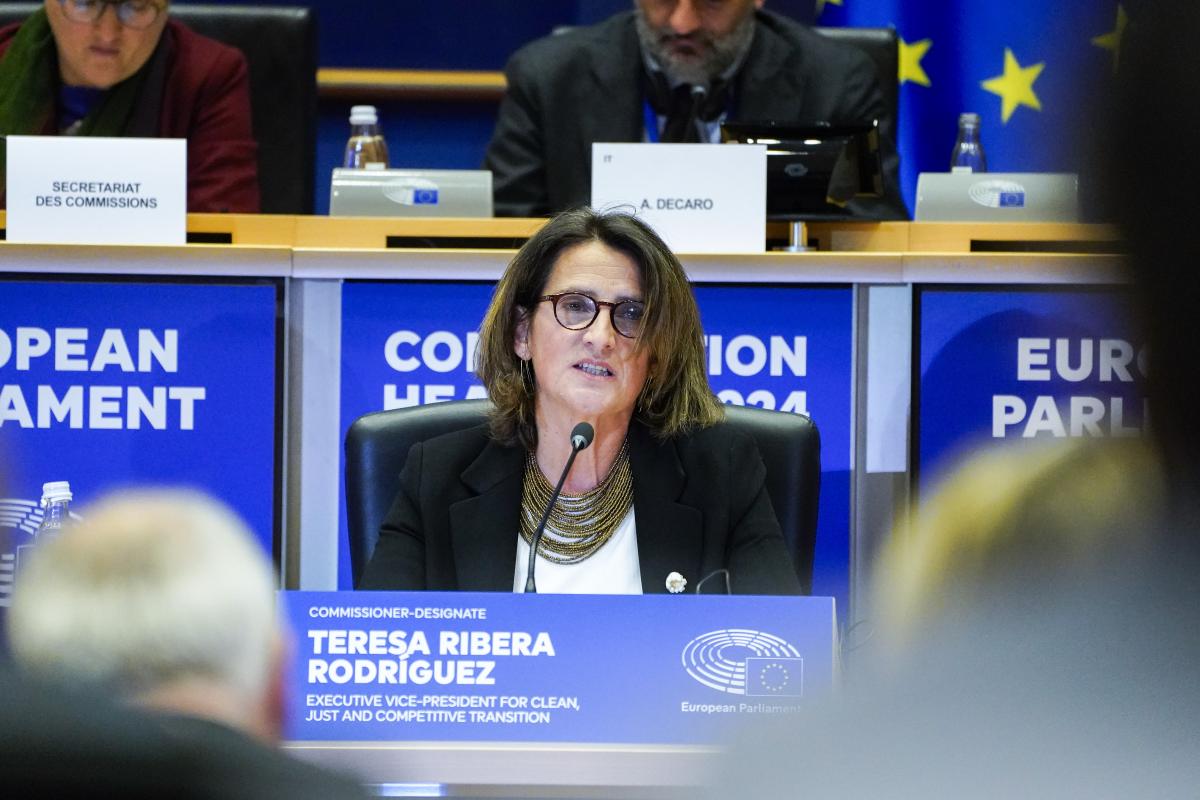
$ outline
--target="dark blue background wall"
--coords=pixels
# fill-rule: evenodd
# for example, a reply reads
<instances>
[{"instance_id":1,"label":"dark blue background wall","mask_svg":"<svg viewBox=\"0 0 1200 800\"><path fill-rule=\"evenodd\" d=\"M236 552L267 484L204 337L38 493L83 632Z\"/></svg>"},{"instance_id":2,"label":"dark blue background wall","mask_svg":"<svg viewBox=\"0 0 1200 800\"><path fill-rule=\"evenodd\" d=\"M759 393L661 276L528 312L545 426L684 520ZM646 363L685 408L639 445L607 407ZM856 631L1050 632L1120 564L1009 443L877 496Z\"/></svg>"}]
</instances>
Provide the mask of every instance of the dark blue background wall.
<instances>
[{"instance_id":1,"label":"dark blue background wall","mask_svg":"<svg viewBox=\"0 0 1200 800\"><path fill-rule=\"evenodd\" d=\"M632 0L441 0L437 2L415 2L411 0L319 0L308 5L317 10L319 30L319 63L325 67L364 67L394 69L442 69L501 70L508 56L522 44L551 32L556 26L589 24L632 6ZM393 167L478 168L494 123L496 108L494 103L425 102L378 103ZM340 162L348 127L349 101L321 101L317 148L315 213L327 214L330 172ZM815 0L772 0L767 7L805 21L812 21ZM252 4L292 6L306 4L281 0L260 0ZM217 4L250 5L229 0L208 0Z\"/></svg>"}]
</instances>

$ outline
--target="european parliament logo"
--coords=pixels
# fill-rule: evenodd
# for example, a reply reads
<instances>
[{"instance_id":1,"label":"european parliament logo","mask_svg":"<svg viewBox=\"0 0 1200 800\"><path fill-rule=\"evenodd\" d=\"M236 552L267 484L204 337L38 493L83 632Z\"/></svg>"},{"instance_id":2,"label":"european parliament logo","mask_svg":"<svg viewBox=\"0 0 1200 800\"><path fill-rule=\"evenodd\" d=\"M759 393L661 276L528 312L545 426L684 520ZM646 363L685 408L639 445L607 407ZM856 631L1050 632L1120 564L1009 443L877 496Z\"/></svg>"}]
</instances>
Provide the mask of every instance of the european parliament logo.
<instances>
[{"instance_id":1,"label":"european parliament logo","mask_svg":"<svg viewBox=\"0 0 1200 800\"><path fill-rule=\"evenodd\" d=\"M11 605L11 597L18 564L18 549L24 551L35 543L34 537L43 519L44 513L38 502L15 498L0 498L0 607L7 607ZM77 520L81 518L71 512L71 518Z\"/></svg>"},{"instance_id":2,"label":"european parliament logo","mask_svg":"<svg viewBox=\"0 0 1200 800\"><path fill-rule=\"evenodd\" d=\"M1024 207L1026 194L1024 186L1014 181L999 179L980 181L972 185L968 191L971 200L981 206L992 208Z\"/></svg>"},{"instance_id":3,"label":"european parliament logo","mask_svg":"<svg viewBox=\"0 0 1200 800\"><path fill-rule=\"evenodd\" d=\"M723 629L702 634L690 641L683 649L681 659L684 668L693 679L708 687L728 694L750 696L799 697L803 695L803 659L793 646L778 636L764 632L745 629Z\"/></svg>"},{"instance_id":4,"label":"european parliament logo","mask_svg":"<svg viewBox=\"0 0 1200 800\"><path fill-rule=\"evenodd\" d=\"M439 184L424 178L406 177L389 182L383 188L383 193L385 197L401 205L411 206L422 205L439 205Z\"/></svg>"}]
</instances>

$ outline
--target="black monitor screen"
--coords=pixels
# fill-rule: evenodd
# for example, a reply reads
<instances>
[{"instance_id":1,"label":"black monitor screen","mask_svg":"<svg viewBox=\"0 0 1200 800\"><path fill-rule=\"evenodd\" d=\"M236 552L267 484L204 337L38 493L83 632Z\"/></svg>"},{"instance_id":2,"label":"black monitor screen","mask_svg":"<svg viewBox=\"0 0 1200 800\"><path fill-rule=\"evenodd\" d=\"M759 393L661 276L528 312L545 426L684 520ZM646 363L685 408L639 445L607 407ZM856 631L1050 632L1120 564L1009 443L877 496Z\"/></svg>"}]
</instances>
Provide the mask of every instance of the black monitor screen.
<instances>
[{"instance_id":1,"label":"black monitor screen","mask_svg":"<svg viewBox=\"0 0 1200 800\"><path fill-rule=\"evenodd\" d=\"M767 145L767 215L770 220L801 220L844 219L856 216L846 204L854 198L882 196L883 191L878 129L876 122L853 124L788 124L773 122L738 121L722 123L722 138L724 142Z\"/></svg>"}]
</instances>

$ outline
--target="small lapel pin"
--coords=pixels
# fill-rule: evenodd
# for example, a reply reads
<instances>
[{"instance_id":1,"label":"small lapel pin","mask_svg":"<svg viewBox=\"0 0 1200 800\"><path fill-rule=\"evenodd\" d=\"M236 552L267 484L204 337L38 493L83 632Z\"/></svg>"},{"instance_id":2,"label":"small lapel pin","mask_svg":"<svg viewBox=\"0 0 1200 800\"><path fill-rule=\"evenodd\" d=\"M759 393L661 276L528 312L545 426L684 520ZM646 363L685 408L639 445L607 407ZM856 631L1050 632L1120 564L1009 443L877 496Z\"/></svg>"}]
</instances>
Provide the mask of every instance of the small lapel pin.
<instances>
[{"instance_id":1,"label":"small lapel pin","mask_svg":"<svg viewBox=\"0 0 1200 800\"><path fill-rule=\"evenodd\" d=\"M675 594L683 592L687 584L686 580L679 572L671 572L667 577L665 583L668 592Z\"/></svg>"}]
</instances>

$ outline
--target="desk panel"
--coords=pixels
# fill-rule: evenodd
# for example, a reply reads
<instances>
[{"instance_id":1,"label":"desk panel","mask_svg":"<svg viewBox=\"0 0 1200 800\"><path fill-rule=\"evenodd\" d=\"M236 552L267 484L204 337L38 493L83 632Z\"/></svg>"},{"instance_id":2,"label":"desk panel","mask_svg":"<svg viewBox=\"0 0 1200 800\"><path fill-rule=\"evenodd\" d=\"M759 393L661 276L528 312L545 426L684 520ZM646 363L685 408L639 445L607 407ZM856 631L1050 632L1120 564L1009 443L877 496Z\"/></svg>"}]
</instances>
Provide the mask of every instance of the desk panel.
<instances>
[{"instance_id":1,"label":"desk panel","mask_svg":"<svg viewBox=\"0 0 1200 800\"><path fill-rule=\"evenodd\" d=\"M973 448L996 442L1017 440L1140 435L1144 416L1145 351L1126 312L1130 301L1128 290L1113 286L971 286L934 284L919 286L916 296L915 364L918 370L914 460L922 491Z\"/></svg>"},{"instance_id":2,"label":"desk panel","mask_svg":"<svg viewBox=\"0 0 1200 800\"><path fill-rule=\"evenodd\" d=\"M43 481L69 480L77 501L86 502L115 487L151 484L199 487L216 495L236 509L249 523L268 553L275 551L277 523L278 338L283 284L275 280L172 281L149 278L74 279L61 275L0 279L0 446L7 479L7 504L37 503ZM29 520L6 516L0 523L3 557L30 539Z\"/></svg>"}]
</instances>

